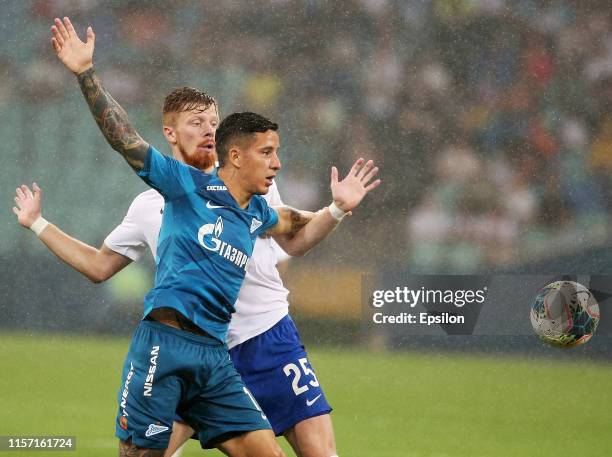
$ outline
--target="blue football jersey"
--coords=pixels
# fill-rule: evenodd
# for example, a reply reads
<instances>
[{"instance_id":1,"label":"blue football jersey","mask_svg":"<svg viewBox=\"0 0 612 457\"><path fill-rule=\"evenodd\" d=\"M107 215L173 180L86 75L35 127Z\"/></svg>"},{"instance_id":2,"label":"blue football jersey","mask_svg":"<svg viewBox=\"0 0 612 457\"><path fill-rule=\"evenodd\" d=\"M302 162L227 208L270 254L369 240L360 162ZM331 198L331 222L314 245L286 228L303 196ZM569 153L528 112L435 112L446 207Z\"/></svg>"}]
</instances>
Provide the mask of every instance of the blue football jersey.
<instances>
[{"instance_id":1,"label":"blue football jersey","mask_svg":"<svg viewBox=\"0 0 612 457\"><path fill-rule=\"evenodd\" d=\"M156 262L157 268L154 286L144 298L144 316L156 308L169 307L177 310L199 327L221 341L225 341L228 324L246 271L246 265L252 253L256 237L277 223L278 215L259 195L253 196L247 208L240 208L220 178L215 174L207 174L162 154L151 146L148 152L144 167L138 174L145 182L158 191L166 199L159 237Z\"/></svg>"}]
</instances>

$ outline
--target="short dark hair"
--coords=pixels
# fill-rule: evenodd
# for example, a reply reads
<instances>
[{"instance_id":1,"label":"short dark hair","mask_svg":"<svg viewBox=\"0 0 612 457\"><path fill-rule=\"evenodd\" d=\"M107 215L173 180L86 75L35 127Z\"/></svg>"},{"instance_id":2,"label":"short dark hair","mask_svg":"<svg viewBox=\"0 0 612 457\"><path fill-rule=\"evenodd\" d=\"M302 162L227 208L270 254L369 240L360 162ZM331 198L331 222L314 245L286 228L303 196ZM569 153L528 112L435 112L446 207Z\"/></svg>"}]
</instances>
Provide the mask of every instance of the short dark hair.
<instances>
[{"instance_id":1,"label":"short dark hair","mask_svg":"<svg viewBox=\"0 0 612 457\"><path fill-rule=\"evenodd\" d=\"M241 112L239 113L234 113L226 117L220 124L215 135L216 148L220 167L224 166L231 146L238 140L256 133L263 133L270 130L274 131L278 131L278 125L265 117L255 113L249 112Z\"/></svg>"},{"instance_id":2,"label":"short dark hair","mask_svg":"<svg viewBox=\"0 0 612 457\"><path fill-rule=\"evenodd\" d=\"M164 120L167 120L167 114L179 113L185 111L189 111L202 106L206 109L214 105L218 112L218 106L216 101L212 96L205 92L187 86L174 89L171 93L165 97L162 113Z\"/></svg>"}]
</instances>

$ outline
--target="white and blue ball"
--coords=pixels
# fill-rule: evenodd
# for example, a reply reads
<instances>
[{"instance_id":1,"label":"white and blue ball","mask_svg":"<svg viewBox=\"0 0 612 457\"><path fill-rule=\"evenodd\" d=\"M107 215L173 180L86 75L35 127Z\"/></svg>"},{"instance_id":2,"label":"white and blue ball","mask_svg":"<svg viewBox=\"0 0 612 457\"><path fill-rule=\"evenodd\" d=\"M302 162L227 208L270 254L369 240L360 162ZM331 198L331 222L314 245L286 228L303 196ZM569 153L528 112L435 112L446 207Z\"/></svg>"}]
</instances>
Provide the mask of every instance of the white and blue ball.
<instances>
[{"instance_id":1,"label":"white and blue ball","mask_svg":"<svg viewBox=\"0 0 612 457\"><path fill-rule=\"evenodd\" d=\"M557 347L568 348L583 344L590 340L596 330L600 316L598 303L589 290L581 284L571 281L556 281L540 290L532 306L530 314L532 327L541 340L550 345Z\"/></svg>"}]
</instances>

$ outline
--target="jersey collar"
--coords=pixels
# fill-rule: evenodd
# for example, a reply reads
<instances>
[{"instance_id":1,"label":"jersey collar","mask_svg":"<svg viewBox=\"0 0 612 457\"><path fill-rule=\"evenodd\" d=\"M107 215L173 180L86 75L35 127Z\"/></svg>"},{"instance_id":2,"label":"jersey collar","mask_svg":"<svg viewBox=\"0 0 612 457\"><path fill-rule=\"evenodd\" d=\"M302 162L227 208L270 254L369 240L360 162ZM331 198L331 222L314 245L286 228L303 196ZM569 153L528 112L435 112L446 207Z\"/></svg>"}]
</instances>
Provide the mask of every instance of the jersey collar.
<instances>
[{"instance_id":1,"label":"jersey collar","mask_svg":"<svg viewBox=\"0 0 612 457\"><path fill-rule=\"evenodd\" d=\"M234 208L243 211L250 212L256 196L254 194L249 202L248 206L244 209L241 208L228 190L223 181L219 177L217 173L217 169L209 174L210 178L207 183L197 189L197 193L206 198L211 200L215 203Z\"/></svg>"}]
</instances>

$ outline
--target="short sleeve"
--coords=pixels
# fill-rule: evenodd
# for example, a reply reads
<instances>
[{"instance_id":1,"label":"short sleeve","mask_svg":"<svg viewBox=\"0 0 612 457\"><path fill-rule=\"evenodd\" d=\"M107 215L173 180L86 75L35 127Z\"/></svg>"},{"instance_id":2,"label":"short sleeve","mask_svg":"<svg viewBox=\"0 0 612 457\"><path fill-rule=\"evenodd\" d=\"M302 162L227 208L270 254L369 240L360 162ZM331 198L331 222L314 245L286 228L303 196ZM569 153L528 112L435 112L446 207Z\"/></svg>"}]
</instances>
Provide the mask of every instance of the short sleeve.
<instances>
[{"instance_id":1,"label":"short sleeve","mask_svg":"<svg viewBox=\"0 0 612 457\"><path fill-rule=\"evenodd\" d=\"M260 196L256 196L252 198L257 198L260 203L260 212L261 224L254 233L258 236L262 235L266 231L270 228L274 226L278 223L278 214L276 210L268 205L266 201Z\"/></svg>"},{"instance_id":2,"label":"short sleeve","mask_svg":"<svg viewBox=\"0 0 612 457\"><path fill-rule=\"evenodd\" d=\"M162 154L151 145L146 156L144 168L136 173L148 184L162 194L166 200L177 198L193 191L196 187L194 180L194 174L200 172L194 168L184 164L177 160Z\"/></svg>"},{"instance_id":3,"label":"short sleeve","mask_svg":"<svg viewBox=\"0 0 612 457\"><path fill-rule=\"evenodd\" d=\"M116 227L104 240L104 244L111 250L131 259L133 261L137 261L146 251L148 246L145 235L138 224L138 210L137 199L131 205L121 224Z\"/></svg>"}]
</instances>

